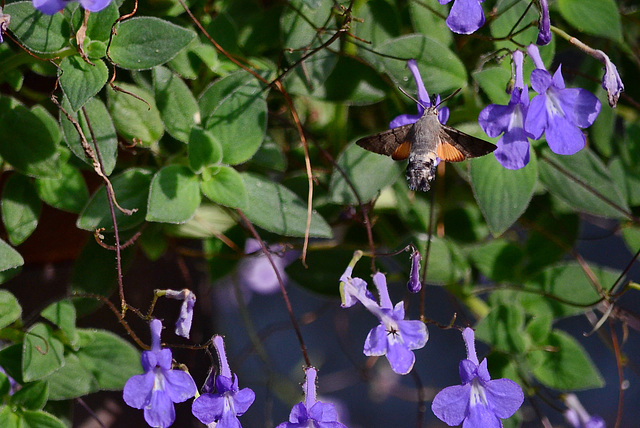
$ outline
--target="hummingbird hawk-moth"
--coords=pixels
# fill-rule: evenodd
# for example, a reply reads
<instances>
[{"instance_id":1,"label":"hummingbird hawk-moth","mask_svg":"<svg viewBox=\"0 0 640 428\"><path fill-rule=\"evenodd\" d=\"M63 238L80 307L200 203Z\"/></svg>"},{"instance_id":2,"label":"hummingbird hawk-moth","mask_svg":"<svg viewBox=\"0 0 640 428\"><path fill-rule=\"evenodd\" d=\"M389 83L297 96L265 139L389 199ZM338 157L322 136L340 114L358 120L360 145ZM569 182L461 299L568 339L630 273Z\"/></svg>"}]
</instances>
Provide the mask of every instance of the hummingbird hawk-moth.
<instances>
[{"instance_id":1,"label":"hummingbird hawk-moth","mask_svg":"<svg viewBox=\"0 0 640 428\"><path fill-rule=\"evenodd\" d=\"M396 160L403 160L408 158L408 164L406 170L406 179L411 190L420 190L425 192L430 189L430 182L435 178L436 164L436 158L450 162L458 162L470 158L482 156L492 152L496 149L495 145L440 123L438 119L438 111L436 106L425 108L423 114L417 122L393 128L375 135L362 138L355 143L361 147L372 152L389 156Z\"/></svg>"}]
</instances>

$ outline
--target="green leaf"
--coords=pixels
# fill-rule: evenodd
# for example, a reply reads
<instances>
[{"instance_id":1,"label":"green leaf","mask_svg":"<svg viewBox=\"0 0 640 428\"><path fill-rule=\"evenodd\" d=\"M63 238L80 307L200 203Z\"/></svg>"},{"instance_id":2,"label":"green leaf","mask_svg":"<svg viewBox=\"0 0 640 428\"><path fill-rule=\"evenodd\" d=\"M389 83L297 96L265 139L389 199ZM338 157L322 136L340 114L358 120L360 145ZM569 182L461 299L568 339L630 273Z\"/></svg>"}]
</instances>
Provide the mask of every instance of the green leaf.
<instances>
[{"instance_id":1,"label":"green leaf","mask_svg":"<svg viewBox=\"0 0 640 428\"><path fill-rule=\"evenodd\" d=\"M41 118L39 113L34 112L8 98L0 97L0 126L3 130L3 134L0 140L0 156L17 170L26 175L37 177L59 177L59 154L57 148L56 136L51 132L46 121Z\"/></svg>"},{"instance_id":2,"label":"green leaf","mask_svg":"<svg viewBox=\"0 0 640 428\"><path fill-rule=\"evenodd\" d=\"M468 277L470 271L470 267L459 247L451 240L433 236L430 249L429 260L429 265L426 282L429 284L454 284ZM426 240L420 240L419 249L421 254L425 254L426 248Z\"/></svg>"},{"instance_id":3,"label":"green leaf","mask_svg":"<svg viewBox=\"0 0 640 428\"><path fill-rule=\"evenodd\" d=\"M290 92L296 94L309 95L322 86L334 68L338 60L337 55L326 49L322 49L299 64L285 76L284 80ZM296 50L292 52L285 51L285 57L288 63L291 67L304 56L307 50ZM309 49L316 49L321 45L321 41L317 40Z\"/></svg>"},{"instance_id":4,"label":"green leaf","mask_svg":"<svg viewBox=\"0 0 640 428\"><path fill-rule=\"evenodd\" d=\"M506 91L507 84L510 82L511 74L509 70L503 67L488 67L473 73L473 78L477 81L481 88L487 95L493 104L507 105L510 99L510 95Z\"/></svg>"},{"instance_id":5,"label":"green leaf","mask_svg":"<svg viewBox=\"0 0 640 428\"><path fill-rule=\"evenodd\" d=\"M15 268L24 265L24 260L20 254L4 241L0 239L0 272Z\"/></svg>"},{"instance_id":6,"label":"green leaf","mask_svg":"<svg viewBox=\"0 0 640 428\"><path fill-rule=\"evenodd\" d=\"M500 305L493 308L489 314L476 325L476 338L489 344L497 349L509 354L522 354L527 346L523 335L525 314L520 305Z\"/></svg>"},{"instance_id":7,"label":"green leaf","mask_svg":"<svg viewBox=\"0 0 640 428\"><path fill-rule=\"evenodd\" d=\"M248 202L247 207L244 212L248 219L258 226L268 231L286 236L301 237L305 235L307 219L307 206L295 193L283 186L255 175L244 173L242 177L247 190ZM312 212L309 233L311 237L331 238L332 234L331 229L324 219L316 212Z\"/></svg>"},{"instance_id":8,"label":"green leaf","mask_svg":"<svg viewBox=\"0 0 640 428\"><path fill-rule=\"evenodd\" d=\"M220 163L222 159L222 148L216 137L210 132L198 127L192 127L188 142L188 158L191 169L196 173L200 173L204 168L215 165Z\"/></svg>"},{"instance_id":9,"label":"green leaf","mask_svg":"<svg viewBox=\"0 0 640 428\"><path fill-rule=\"evenodd\" d=\"M152 175L151 171L138 168L131 168L112 178L111 182L119 205L126 209L138 209L133 215L126 215L114 207L116 220L120 231L135 227L143 222L147 211L147 203ZM107 231L114 231L105 187L103 184L93 195L82 211L76 223L77 227L84 230L93 231L99 228L103 228Z\"/></svg>"},{"instance_id":10,"label":"green leaf","mask_svg":"<svg viewBox=\"0 0 640 428\"><path fill-rule=\"evenodd\" d=\"M525 255L520 247L504 239L495 239L477 245L470 250L469 255L474 264L483 275L492 280L498 282L504 281L513 283L518 281L521 276L521 268L523 259Z\"/></svg>"},{"instance_id":11,"label":"green leaf","mask_svg":"<svg viewBox=\"0 0 640 428\"><path fill-rule=\"evenodd\" d=\"M116 131L108 111L104 104L97 98L92 98L83 106L89 120L102 160L104 171L107 176L111 174L116 164L118 145ZM60 118L61 124L65 141L67 145L76 156L84 162L90 165L92 164L85 154L80 142L80 138L74 126L61 111ZM95 149L91 140L91 133L84 114L72 113L68 102L64 102L63 107L78 121L82 128L84 135L92 148Z\"/></svg>"},{"instance_id":12,"label":"green leaf","mask_svg":"<svg viewBox=\"0 0 640 428\"><path fill-rule=\"evenodd\" d=\"M613 180L616 184L617 188L630 206L636 206L640 205L640 178L632 167L625 165L621 158L615 157L608 163L608 168Z\"/></svg>"},{"instance_id":13,"label":"green leaf","mask_svg":"<svg viewBox=\"0 0 640 428\"><path fill-rule=\"evenodd\" d=\"M2 206L1 206L3 222L10 240L13 245L18 245L25 241L32 233L37 226L41 211L41 204L31 179L21 174L12 174L5 183L2 195Z\"/></svg>"},{"instance_id":14,"label":"green leaf","mask_svg":"<svg viewBox=\"0 0 640 428\"><path fill-rule=\"evenodd\" d=\"M42 323L37 323L29 329L25 335L22 351L22 368L23 378L25 382L42 379L64 366L63 345L55 336L51 327Z\"/></svg>"},{"instance_id":15,"label":"green leaf","mask_svg":"<svg viewBox=\"0 0 640 428\"><path fill-rule=\"evenodd\" d=\"M112 25L119 17L118 6L119 8L118 2L112 1L105 8L98 12L92 12L88 17L86 36L90 41L97 41L108 42L111 32Z\"/></svg>"},{"instance_id":16,"label":"green leaf","mask_svg":"<svg viewBox=\"0 0 640 428\"><path fill-rule=\"evenodd\" d=\"M79 213L89 200L89 194L87 186L81 173L69 163L65 163L61 165L60 172L62 176L58 179L46 178L39 178L35 180L35 185L37 193L42 200L49 205L58 209L74 213Z\"/></svg>"},{"instance_id":17,"label":"green leaf","mask_svg":"<svg viewBox=\"0 0 640 428\"><path fill-rule=\"evenodd\" d=\"M39 381L36 382L28 383L21 388L21 389L11 396L10 401L12 405L31 410L39 410L43 408L47 401L48 395L48 391L47 382Z\"/></svg>"},{"instance_id":18,"label":"green leaf","mask_svg":"<svg viewBox=\"0 0 640 428\"><path fill-rule=\"evenodd\" d=\"M616 3L612 0L558 0L558 5L560 13L573 27L581 32L589 34L608 38L615 41L622 43L623 39L620 14Z\"/></svg>"},{"instance_id":19,"label":"green leaf","mask_svg":"<svg viewBox=\"0 0 640 428\"><path fill-rule=\"evenodd\" d=\"M13 412L13 409L9 406L4 406L0 407L0 426L7 428L24 428L22 424L23 422L18 414Z\"/></svg>"},{"instance_id":20,"label":"green leaf","mask_svg":"<svg viewBox=\"0 0 640 428\"><path fill-rule=\"evenodd\" d=\"M217 172L213 173L203 174L200 184L200 188L205 196L214 202L227 207L244 209L247 204L247 191L241 176L235 169L227 166L222 166L217 168Z\"/></svg>"},{"instance_id":21,"label":"green leaf","mask_svg":"<svg viewBox=\"0 0 640 428\"><path fill-rule=\"evenodd\" d=\"M640 229L637 227L626 227L622 229L622 236L628 249L632 252L637 252L640 247Z\"/></svg>"},{"instance_id":22,"label":"green leaf","mask_svg":"<svg viewBox=\"0 0 640 428\"><path fill-rule=\"evenodd\" d=\"M525 287L539 293L524 293L520 297L521 304L530 314L543 313L552 313L554 318L565 317L583 313L585 309L585 305L596 304L602 299L578 263L562 263L547 268L524 283ZM619 276L619 272L610 270L591 264L590 268L602 287L606 289L612 286ZM543 292L546 296L539 294Z\"/></svg>"},{"instance_id":23,"label":"green leaf","mask_svg":"<svg viewBox=\"0 0 640 428\"><path fill-rule=\"evenodd\" d=\"M467 86L467 75L465 66L455 54L440 42L435 39L418 34L412 34L389 40L380 45L376 52L389 57L367 54L366 58L375 64L379 64L391 77L396 85L400 85L410 93L416 93L415 81L410 71L406 66L406 62L394 58L412 58L416 59L420 73L427 91L432 95L446 92Z\"/></svg>"},{"instance_id":24,"label":"green leaf","mask_svg":"<svg viewBox=\"0 0 640 428\"><path fill-rule=\"evenodd\" d=\"M539 362L532 370L533 374L540 382L548 387L559 390L579 390L597 388L604 386L604 380L584 349L574 338L559 330L554 330L548 337L543 350L534 350L527 354L527 358Z\"/></svg>"},{"instance_id":25,"label":"green leaf","mask_svg":"<svg viewBox=\"0 0 640 428\"><path fill-rule=\"evenodd\" d=\"M181 78L164 67L157 67L153 69L153 82L154 86L156 103L165 126L170 135L182 142L188 143L191 130L200 120L198 105L196 100L187 86Z\"/></svg>"},{"instance_id":26,"label":"green leaf","mask_svg":"<svg viewBox=\"0 0 640 428\"><path fill-rule=\"evenodd\" d=\"M128 342L112 333L104 330L92 330L80 329L79 333L81 338L81 346L77 354L81 365L92 373L96 380L100 390L119 390L123 388L127 380L134 375L142 373L142 368L140 362L140 353Z\"/></svg>"},{"instance_id":27,"label":"green leaf","mask_svg":"<svg viewBox=\"0 0 640 428\"><path fill-rule=\"evenodd\" d=\"M87 101L98 93L104 86L107 80L109 73L107 67L102 60L94 60L94 66L87 63L78 55L74 55L63 59L60 65L59 75L60 83L62 89L70 103L74 112L80 109Z\"/></svg>"},{"instance_id":28,"label":"green leaf","mask_svg":"<svg viewBox=\"0 0 640 428\"><path fill-rule=\"evenodd\" d=\"M53 415L44 411L39 410L37 411L26 411L22 412L20 416L21 422L20 428L67 428L67 426L59 419Z\"/></svg>"},{"instance_id":29,"label":"green leaf","mask_svg":"<svg viewBox=\"0 0 640 428\"><path fill-rule=\"evenodd\" d=\"M44 318L50 321L61 329L64 333L69 341L70 345L75 346L78 340L78 336L76 328L76 313L74 305L68 300L61 300L50 305L39 314Z\"/></svg>"},{"instance_id":30,"label":"green leaf","mask_svg":"<svg viewBox=\"0 0 640 428\"><path fill-rule=\"evenodd\" d=\"M282 45L285 49L295 49L304 48L311 45L318 35L316 29L324 27L331 14L333 3L329 0L318 0L315 7L311 7L302 0L292 0L282 14L280 25L283 42Z\"/></svg>"},{"instance_id":31,"label":"green leaf","mask_svg":"<svg viewBox=\"0 0 640 428\"><path fill-rule=\"evenodd\" d=\"M46 15L34 8L32 1L24 1L7 4L2 12L11 15L11 21L9 28L16 37L24 46L33 51L39 53L54 53L68 45L69 37L69 26L62 14Z\"/></svg>"},{"instance_id":32,"label":"green leaf","mask_svg":"<svg viewBox=\"0 0 640 428\"><path fill-rule=\"evenodd\" d=\"M391 4L385 0L371 0L365 3L361 3L354 11L354 16L358 16L358 20L354 22L354 27L353 29L359 38L370 42L370 46L374 48L389 39L396 37L400 35L400 18L398 12L398 8L396 4Z\"/></svg>"},{"instance_id":33,"label":"green leaf","mask_svg":"<svg viewBox=\"0 0 640 428\"><path fill-rule=\"evenodd\" d=\"M330 199L333 203L342 204L357 204L359 199L362 202L367 202L377 197L382 188L392 184L397 180L401 173L400 165L389 157L369 152L354 144L350 144L340 155L337 160L337 165L332 174L330 184ZM347 174L346 179L342 173ZM355 190L358 196L354 195Z\"/></svg>"},{"instance_id":34,"label":"green leaf","mask_svg":"<svg viewBox=\"0 0 640 428\"><path fill-rule=\"evenodd\" d=\"M447 27L446 22L442 17L448 15L448 7L440 4L437 0L426 0L419 2L409 2L411 20L416 31L437 40L446 46L452 45L453 37L451 30ZM441 12L441 16L439 16L432 12L432 10Z\"/></svg>"},{"instance_id":35,"label":"green leaf","mask_svg":"<svg viewBox=\"0 0 640 428\"><path fill-rule=\"evenodd\" d=\"M163 168L156 173L151 182L148 203L148 210L146 216L146 221L151 221L169 223L183 223L190 219L194 214L201 201L198 177L187 167L176 165L172 165Z\"/></svg>"},{"instance_id":36,"label":"green leaf","mask_svg":"<svg viewBox=\"0 0 640 428\"><path fill-rule=\"evenodd\" d=\"M542 156L542 160L539 164L539 177L543 184L553 195L558 197L578 212L585 212L605 217L620 218L625 218L630 211L625 201L622 197L605 166L589 148L585 148L571 156L556 155L545 149Z\"/></svg>"},{"instance_id":37,"label":"green leaf","mask_svg":"<svg viewBox=\"0 0 640 428\"><path fill-rule=\"evenodd\" d=\"M138 139L146 146L150 145L160 139L164 132L164 125L157 107L152 93L145 89L140 87L125 83L119 83L116 85L128 92L134 94L144 100L143 101L127 93L119 91L107 91L109 102L109 110L116 128L121 135L130 140Z\"/></svg>"},{"instance_id":38,"label":"green leaf","mask_svg":"<svg viewBox=\"0 0 640 428\"><path fill-rule=\"evenodd\" d=\"M531 159L528 165L518 170L509 170L500 165L492 154L470 160L470 175L474 195L483 214L494 236L498 236L507 230L520 216L526 210L532 197L537 180L538 173L535 152L531 151Z\"/></svg>"},{"instance_id":39,"label":"green leaf","mask_svg":"<svg viewBox=\"0 0 640 428\"><path fill-rule=\"evenodd\" d=\"M347 249L335 248L316 250L307 252L306 263L307 267L305 267L299 258L286 268L287 275L301 287L305 289L321 295L336 298L340 297L339 284L339 279L349 262L353 256L353 252ZM315 272L312 276L308 267L311 267Z\"/></svg>"},{"instance_id":40,"label":"green leaf","mask_svg":"<svg viewBox=\"0 0 640 428\"><path fill-rule=\"evenodd\" d=\"M266 93L256 79L251 79L247 83L237 87L225 97L217 100L217 105L210 115L205 118L205 129L214 134L221 144L223 151L223 162L233 165L245 162L255 154L263 140L266 132L267 110Z\"/></svg>"},{"instance_id":41,"label":"green leaf","mask_svg":"<svg viewBox=\"0 0 640 428\"><path fill-rule=\"evenodd\" d=\"M49 385L49 400L65 400L80 397L99 390L96 379L90 371L82 365L78 357L72 353L65 354L65 365L47 377L46 379Z\"/></svg>"},{"instance_id":42,"label":"green leaf","mask_svg":"<svg viewBox=\"0 0 640 428\"><path fill-rule=\"evenodd\" d=\"M195 33L182 27L154 17L134 17L120 23L117 27L117 33L113 38L109 53L112 60L121 68L132 70L148 69L165 63L177 55L177 53L187 46L195 36Z\"/></svg>"},{"instance_id":43,"label":"green leaf","mask_svg":"<svg viewBox=\"0 0 640 428\"><path fill-rule=\"evenodd\" d=\"M227 210L218 205L210 204L203 202L196 210L195 214L190 220L183 224L175 225L166 225L164 230L169 235L186 238L195 238L195 239L216 237L223 233L236 224L235 219L230 216Z\"/></svg>"},{"instance_id":44,"label":"green leaf","mask_svg":"<svg viewBox=\"0 0 640 428\"><path fill-rule=\"evenodd\" d=\"M346 56L340 56L334 68L323 85L316 87L311 95L317 98L321 98L328 101L337 102L347 105L366 105L381 101L385 98L388 85L379 74L368 65Z\"/></svg>"},{"instance_id":45,"label":"green leaf","mask_svg":"<svg viewBox=\"0 0 640 428\"><path fill-rule=\"evenodd\" d=\"M18 301L12 293L6 290L0 290L0 328L4 328L20 318L22 313L22 309Z\"/></svg>"}]
</instances>

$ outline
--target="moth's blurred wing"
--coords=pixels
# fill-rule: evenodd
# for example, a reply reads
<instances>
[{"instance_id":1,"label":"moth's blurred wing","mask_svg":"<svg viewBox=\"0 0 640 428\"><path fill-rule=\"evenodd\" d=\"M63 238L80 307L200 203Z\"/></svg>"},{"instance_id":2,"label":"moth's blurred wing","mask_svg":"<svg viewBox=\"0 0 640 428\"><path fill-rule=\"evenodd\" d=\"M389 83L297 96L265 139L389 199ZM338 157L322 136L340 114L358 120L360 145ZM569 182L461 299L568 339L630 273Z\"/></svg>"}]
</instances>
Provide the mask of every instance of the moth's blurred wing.
<instances>
[{"instance_id":1,"label":"moth's blurred wing","mask_svg":"<svg viewBox=\"0 0 640 428\"><path fill-rule=\"evenodd\" d=\"M393 156L403 143L408 144L407 155L403 158L393 158L397 160L406 158L408 155L408 148L410 148L410 142L407 141L407 137L414 124L408 124L385 131L371 136L365 137L357 141L356 144L363 148L372 152L389 156ZM400 149L399 154L404 151L404 149Z\"/></svg>"},{"instance_id":2,"label":"moth's blurred wing","mask_svg":"<svg viewBox=\"0 0 640 428\"><path fill-rule=\"evenodd\" d=\"M440 159L451 162L458 162L468 158L472 158L482 156L492 152L498 147L486 141L472 136L450 127L443 125L440 130L439 141L437 148L437 154Z\"/></svg>"}]
</instances>

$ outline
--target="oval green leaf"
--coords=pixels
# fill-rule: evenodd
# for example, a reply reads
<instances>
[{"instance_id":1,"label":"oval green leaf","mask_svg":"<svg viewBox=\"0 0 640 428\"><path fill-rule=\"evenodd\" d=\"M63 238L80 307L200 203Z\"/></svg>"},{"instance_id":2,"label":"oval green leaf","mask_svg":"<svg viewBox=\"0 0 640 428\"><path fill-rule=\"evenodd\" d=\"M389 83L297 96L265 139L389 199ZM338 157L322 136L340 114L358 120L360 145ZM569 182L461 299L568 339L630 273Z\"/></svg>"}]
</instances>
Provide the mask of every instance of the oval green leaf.
<instances>
[{"instance_id":1,"label":"oval green leaf","mask_svg":"<svg viewBox=\"0 0 640 428\"><path fill-rule=\"evenodd\" d=\"M59 72L60 84L62 89L70 103L73 111L77 111L81 107L104 87L108 77L108 71L107 67L102 60L94 60L94 66L87 63L78 55L74 55L64 59L61 63Z\"/></svg>"},{"instance_id":2,"label":"oval green leaf","mask_svg":"<svg viewBox=\"0 0 640 428\"><path fill-rule=\"evenodd\" d=\"M286 236L301 237L305 236L307 217L307 206L295 193L280 184L272 182L256 175L241 174L246 187L248 199L247 207L244 212L248 219L258 226L268 231ZM316 211L312 212L309 234L312 237L331 238L332 234L331 228Z\"/></svg>"},{"instance_id":3,"label":"oval green leaf","mask_svg":"<svg viewBox=\"0 0 640 428\"><path fill-rule=\"evenodd\" d=\"M177 53L187 46L195 36L193 32L182 27L155 17L135 17L122 22L117 28L117 33L113 38L109 53L112 60L121 68L132 70L139 70L148 69L165 63L175 57Z\"/></svg>"},{"instance_id":4,"label":"oval green leaf","mask_svg":"<svg viewBox=\"0 0 640 428\"><path fill-rule=\"evenodd\" d=\"M23 45L34 52L48 54L57 52L69 44L69 26L65 19L63 14L59 13L52 15L46 15L34 8L32 1L23 1L8 4L3 8L3 13L11 15L11 20L9 29Z\"/></svg>"},{"instance_id":5,"label":"oval green leaf","mask_svg":"<svg viewBox=\"0 0 640 428\"><path fill-rule=\"evenodd\" d=\"M3 222L11 243L14 245L18 245L25 241L37 227L38 221L41 211L41 203L36 192L34 185L30 178L20 174L14 174L5 182L2 197L1 209Z\"/></svg>"},{"instance_id":6,"label":"oval green leaf","mask_svg":"<svg viewBox=\"0 0 640 428\"><path fill-rule=\"evenodd\" d=\"M156 104L160 112L161 117L168 132L176 139L185 143L189 142L189 137L192 127L200 122L200 116L197 101L185 83L180 77L164 67L156 67L153 71L153 83L154 87Z\"/></svg>"},{"instance_id":7,"label":"oval green leaf","mask_svg":"<svg viewBox=\"0 0 640 428\"><path fill-rule=\"evenodd\" d=\"M572 26L581 32L589 34L608 38L618 42L623 42L620 13L617 4L612 0L559 0L558 5L560 13Z\"/></svg>"},{"instance_id":8,"label":"oval green leaf","mask_svg":"<svg viewBox=\"0 0 640 428\"><path fill-rule=\"evenodd\" d=\"M159 140L164 132L164 125L157 107L152 93L145 89L140 87L125 83L116 84L125 91L130 92L131 94L120 91L107 91L109 103L109 109L115 126L119 133L131 140L135 138L140 140L143 145L147 146ZM145 101L143 101L131 95L133 94Z\"/></svg>"},{"instance_id":9,"label":"oval green leaf","mask_svg":"<svg viewBox=\"0 0 640 428\"><path fill-rule=\"evenodd\" d=\"M157 172L153 178L149 192L148 207L146 218L147 221L161 222L166 223L184 223L192 217L201 200L198 178L189 168L178 165L172 165L163 168Z\"/></svg>"},{"instance_id":10,"label":"oval green leaf","mask_svg":"<svg viewBox=\"0 0 640 428\"><path fill-rule=\"evenodd\" d=\"M227 207L244 209L247 204L247 192L241 176L235 169L227 166L220 166L215 174L203 174L200 186L203 194L212 201Z\"/></svg>"}]
</instances>

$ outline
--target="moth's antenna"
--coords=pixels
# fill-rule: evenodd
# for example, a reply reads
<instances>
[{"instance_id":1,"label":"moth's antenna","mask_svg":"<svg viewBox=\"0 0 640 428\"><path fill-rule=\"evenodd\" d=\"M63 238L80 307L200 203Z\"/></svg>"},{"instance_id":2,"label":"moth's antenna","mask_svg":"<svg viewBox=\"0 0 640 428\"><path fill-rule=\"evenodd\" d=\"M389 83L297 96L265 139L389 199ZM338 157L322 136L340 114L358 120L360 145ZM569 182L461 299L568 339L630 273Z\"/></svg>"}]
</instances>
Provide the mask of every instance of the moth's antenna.
<instances>
[{"instance_id":1,"label":"moth's antenna","mask_svg":"<svg viewBox=\"0 0 640 428\"><path fill-rule=\"evenodd\" d=\"M401 92L419 105L425 110L427 110L427 107L426 107L418 100L411 95L406 92L403 88L399 86L398 88Z\"/></svg>"},{"instance_id":2,"label":"moth's antenna","mask_svg":"<svg viewBox=\"0 0 640 428\"><path fill-rule=\"evenodd\" d=\"M458 88L458 89L448 96L442 100L440 102L436 107L438 107L442 104L449 100L451 98L458 94L461 90L461 88Z\"/></svg>"}]
</instances>

